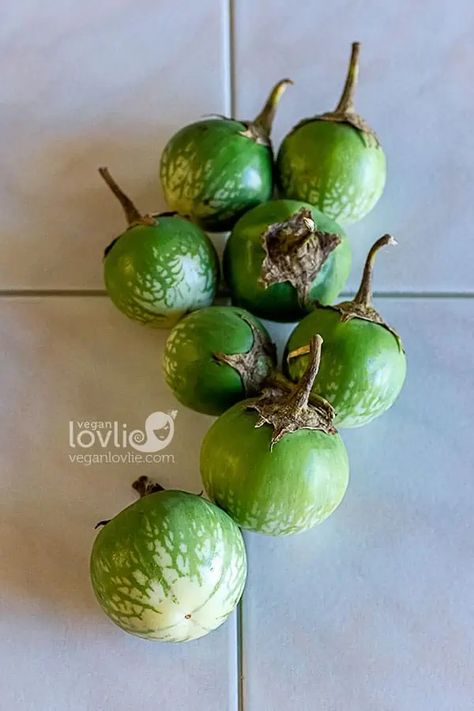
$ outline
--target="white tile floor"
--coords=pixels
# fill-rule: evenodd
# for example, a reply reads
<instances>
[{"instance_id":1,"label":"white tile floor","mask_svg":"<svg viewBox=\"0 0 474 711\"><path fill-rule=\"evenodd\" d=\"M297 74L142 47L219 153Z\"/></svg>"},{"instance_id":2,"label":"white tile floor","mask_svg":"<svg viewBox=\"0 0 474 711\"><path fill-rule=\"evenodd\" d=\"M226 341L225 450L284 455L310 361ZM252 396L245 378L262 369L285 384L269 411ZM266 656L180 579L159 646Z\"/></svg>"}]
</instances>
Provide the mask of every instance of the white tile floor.
<instances>
[{"instance_id":1,"label":"white tile floor","mask_svg":"<svg viewBox=\"0 0 474 711\"><path fill-rule=\"evenodd\" d=\"M1 444L3 463L0 508L0 707L9 711L135 711L145 707L191 711L467 711L474 708L473 658L474 642L472 519L473 486L471 440L474 305L472 275L472 95L474 11L468 0L384 3L258 1L112 0L81 4L60 0L20 0L3 8L0 26L2 163L0 186L2 258L0 266ZM88 558L96 521L109 516L131 501L130 480L150 469L128 464L85 466L69 461L68 421L113 419L138 428L152 410L177 408L174 462L157 464L154 472L167 485L199 492L198 455L201 439L211 420L178 406L164 384L159 370L165 334L144 329L124 319L104 297L90 294L101 288L101 249L122 226L120 212L94 172L98 164L106 163L145 210L161 205L156 173L160 147L174 128L207 112L229 112L232 102L239 116L253 116L272 81L288 74L297 82L284 97L276 126L276 142L299 117L331 106L337 96L351 40L364 41L359 108L379 131L388 154L390 179L385 196L372 215L349 231L354 249L353 287L367 243L388 229L398 236L401 246L380 257L376 278L380 307L405 338L410 370L401 399L387 415L362 430L343 433L351 454L352 480L347 496L337 513L315 531L285 541L247 535L250 570L240 626L235 615L216 633L187 645L150 644L128 637L108 623L94 601L88 581ZM272 331L281 344L289 329L280 325Z\"/></svg>"},{"instance_id":2,"label":"white tile floor","mask_svg":"<svg viewBox=\"0 0 474 711\"><path fill-rule=\"evenodd\" d=\"M378 287L384 291L464 291L473 289L472 269L465 252L472 250L471 228L474 218L474 163L465 157L474 154L474 134L468 119L473 109L471 78L474 72L474 55L470 40L474 31L474 8L468 0L430 0L426 3L409 0L394 2L333 0L329 1L246 0L235 3L235 90L237 115L252 116L264 87L286 75L296 82L283 99L274 129L277 143L299 119L334 108L341 92L352 40L362 41L360 78L356 107L377 132L387 154L388 178L384 195L372 213L360 223L348 228L354 251L354 270L349 284L354 288L367 249L377 236L388 231L398 237L400 246L378 270Z\"/></svg>"},{"instance_id":3,"label":"white tile floor","mask_svg":"<svg viewBox=\"0 0 474 711\"><path fill-rule=\"evenodd\" d=\"M362 429L342 432L351 460L351 480L347 495L337 512L318 528L298 537L272 541L252 534L246 535L250 575L243 608L243 649L246 709L393 711L466 711L473 708L474 690L472 662L474 649L472 510L474 495L471 436L474 407L465 387L472 382L472 354L474 347L474 312L472 300L426 299L380 299L379 305L388 320L402 331L409 365L405 389L390 413Z\"/></svg>"}]
</instances>

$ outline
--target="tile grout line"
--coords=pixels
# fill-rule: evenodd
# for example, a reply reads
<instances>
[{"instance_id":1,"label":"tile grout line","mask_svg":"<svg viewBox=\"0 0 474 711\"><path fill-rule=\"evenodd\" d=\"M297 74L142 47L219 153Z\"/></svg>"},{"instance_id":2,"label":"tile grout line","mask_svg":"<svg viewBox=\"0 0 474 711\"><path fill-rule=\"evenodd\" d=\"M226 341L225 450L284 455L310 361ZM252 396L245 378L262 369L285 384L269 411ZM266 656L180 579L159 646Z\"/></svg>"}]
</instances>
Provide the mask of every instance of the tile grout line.
<instances>
[{"instance_id":1,"label":"tile grout line","mask_svg":"<svg viewBox=\"0 0 474 711\"><path fill-rule=\"evenodd\" d=\"M224 0L225 9L225 21L226 25L224 29L225 43L226 94L225 99L225 109L228 116L234 118L235 116L236 103L235 88L236 84L235 77L235 11L234 0ZM244 592L242 597L238 604L236 612L236 664L237 686L236 693L237 711L244 711L243 667L243 636L242 613L243 600Z\"/></svg>"},{"instance_id":2,"label":"tile grout line","mask_svg":"<svg viewBox=\"0 0 474 711\"><path fill-rule=\"evenodd\" d=\"M68 297L104 297L108 295L105 289L37 289L0 289L0 297Z\"/></svg>"},{"instance_id":3,"label":"tile grout line","mask_svg":"<svg viewBox=\"0 0 474 711\"><path fill-rule=\"evenodd\" d=\"M227 113L230 118L235 118L236 102L235 88L236 86L235 63L235 13L234 0L225 0L227 11L226 15L227 25L227 30L226 34L227 40L226 44L227 76Z\"/></svg>"},{"instance_id":4,"label":"tile grout line","mask_svg":"<svg viewBox=\"0 0 474 711\"><path fill-rule=\"evenodd\" d=\"M237 705L238 711L244 711L244 686L243 663L243 606L245 594L245 589L238 604L236 613L237 631Z\"/></svg>"},{"instance_id":5,"label":"tile grout line","mask_svg":"<svg viewBox=\"0 0 474 711\"><path fill-rule=\"evenodd\" d=\"M0 298L31 297L86 297L108 297L108 293L103 289L13 289L0 289ZM474 292L468 291L406 291L402 292L394 291L375 291L373 295L375 299L379 298L396 299L470 299L474 298ZM356 291L344 291L340 293L338 298L344 298L353 296ZM226 298L229 294L218 294L219 297Z\"/></svg>"},{"instance_id":6,"label":"tile grout line","mask_svg":"<svg viewBox=\"0 0 474 711\"><path fill-rule=\"evenodd\" d=\"M467 299L474 298L474 292L470 291L392 291L389 290L385 291L374 291L373 296L374 298L403 299ZM346 297L347 296L355 296L355 291L340 292L342 293L338 296Z\"/></svg>"}]
</instances>

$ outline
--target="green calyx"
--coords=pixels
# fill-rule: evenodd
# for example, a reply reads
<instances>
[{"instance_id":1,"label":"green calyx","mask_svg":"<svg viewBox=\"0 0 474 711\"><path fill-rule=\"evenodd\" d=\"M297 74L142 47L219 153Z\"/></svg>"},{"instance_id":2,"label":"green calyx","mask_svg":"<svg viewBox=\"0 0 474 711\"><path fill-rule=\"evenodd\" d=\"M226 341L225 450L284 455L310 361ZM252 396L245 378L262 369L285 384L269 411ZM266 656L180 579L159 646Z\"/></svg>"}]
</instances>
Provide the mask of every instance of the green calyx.
<instances>
[{"instance_id":1,"label":"green calyx","mask_svg":"<svg viewBox=\"0 0 474 711\"><path fill-rule=\"evenodd\" d=\"M359 73L359 57L361 44L355 41L352 46L350 61L342 94L335 110L318 115L311 119L307 119L298 125L314 120L314 119L324 121L349 124L354 128L361 132L363 138L369 137L375 140L376 144L380 144L374 131L360 115L355 111L354 104L354 99Z\"/></svg>"},{"instance_id":2,"label":"green calyx","mask_svg":"<svg viewBox=\"0 0 474 711\"><path fill-rule=\"evenodd\" d=\"M300 305L304 307L308 303L311 289L318 273L331 252L342 242L339 234L321 231L317 228L310 210L306 208L301 208L287 220L279 223L271 224L261 237L261 241L265 256L262 265L260 279L260 284L266 288L274 284L288 282L296 289Z\"/></svg>"},{"instance_id":3,"label":"green calyx","mask_svg":"<svg viewBox=\"0 0 474 711\"><path fill-rule=\"evenodd\" d=\"M252 139L260 144L270 146L271 144L270 137L273 123L275 116L281 97L288 86L294 83L289 79L282 79L272 89L261 111L253 121L244 122L246 129L240 133L241 135Z\"/></svg>"},{"instance_id":4,"label":"green calyx","mask_svg":"<svg viewBox=\"0 0 474 711\"><path fill-rule=\"evenodd\" d=\"M256 401L249 403L248 408L256 410L260 416L255 426L259 428L267 424L273 428L270 449L287 434L303 429L319 430L329 434L337 434L336 430L332 423L335 413L331 405L325 400L316 396L310 398L313 385L318 372L321 358L322 338L316 334L311 340L309 346L309 363L303 375L297 384L287 387L281 385L281 380L277 380L263 391L261 396Z\"/></svg>"},{"instance_id":5,"label":"green calyx","mask_svg":"<svg viewBox=\"0 0 474 711\"><path fill-rule=\"evenodd\" d=\"M260 392L262 383L269 375L272 370L276 361L276 348L274 343L260 330L256 327L255 323L244 315L239 316L249 327L252 333L253 340L251 348L247 352L234 354L218 353L214 353L213 356L216 361L230 366L239 374L246 397L254 396Z\"/></svg>"}]
</instances>

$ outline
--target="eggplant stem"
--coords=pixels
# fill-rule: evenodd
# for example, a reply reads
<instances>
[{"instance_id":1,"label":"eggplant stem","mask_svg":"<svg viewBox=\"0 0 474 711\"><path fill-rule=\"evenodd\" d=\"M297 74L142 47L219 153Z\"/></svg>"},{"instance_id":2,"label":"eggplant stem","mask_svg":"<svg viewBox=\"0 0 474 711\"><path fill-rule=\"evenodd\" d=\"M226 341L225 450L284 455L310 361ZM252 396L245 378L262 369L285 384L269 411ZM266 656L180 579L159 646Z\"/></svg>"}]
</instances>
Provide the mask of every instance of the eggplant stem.
<instances>
[{"instance_id":1,"label":"eggplant stem","mask_svg":"<svg viewBox=\"0 0 474 711\"><path fill-rule=\"evenodd\" d=\"M310 351L310 346L308 345L304 345L294 350L289 352L286 359L288 364L292 359L293 359L302 355L306 355L311 352Z\"/></svg>"},{"instance_id":2,"label":"eggplant stem","mask_svg":"<svg viewBox=\"0 0 474 711\"><path fill-rule=\"evenodd\" d=\"M276 112L280 99L287 87L294 83L289 79L284 79L275 84L271 91L264 106L261 111L251 124L260 128L268 138L270 136Z\"/></svg>"},{"instance_id":3,"label":"eggplant stem","mask_svg":"<svg viewBox=\"0 0 474 711\"><path fill-rule=\"evenodd\" d=\"M311 338L308 349L310 356L307 368L306 369L295 388L288 398L288 403L292 403L297 410L308 405L309 400L312 388L320 366L321 355L323 340L318 333Z\"/></svg>"},{"instance_id":4,"label":"eggplant stem","mask_svg":"<svg viewBox=\"0 0 474 711\"><path fill-rule=\"evenodd\" d=\"M143 217L129 197L123 192L111 175L107 167L100 167L98 171L110 189L119 201L125 214L127 222L130 225L134 223L142 221Z\"/></svg>"},{"instance_id":5,"label":"eggplant stem","mask_svg":"<svg viewBox=\"0 0 474 711\"><path fill-rule=\"evenodd\" d=\"M132 488L139 493L140 498L153 493L166 490L157 482L145 475L138 477L138 479L132 483Z\"/></svg>"},{"instance_id":6,"label":"eggplant stem","mask_svg":"<svg viewBox=\"0 0 474 711\"><path fill-rule=\"evenodd\" d=\"M372 307L372 288L373 270L376 254L381 247L388 245L396 245L397 241L389 234L385 234L376 241L372 246L369 252L366 260L360 285L357 293L353 300L353 303L362 305L365 307Z\"/></svg>"},{"instance_id":7,"label":"eggplant stem","mask_svg":"<svg viewBox=\"0 0 474 711\"><path fill-rule=\"evenodd\" d=\"M354 97L358 79L359 69L360 42L353 42L350 60L347 74L342 94L338 104L335 110L336 114L349 114L354 112Z\"/></svg>"}]
</instances>

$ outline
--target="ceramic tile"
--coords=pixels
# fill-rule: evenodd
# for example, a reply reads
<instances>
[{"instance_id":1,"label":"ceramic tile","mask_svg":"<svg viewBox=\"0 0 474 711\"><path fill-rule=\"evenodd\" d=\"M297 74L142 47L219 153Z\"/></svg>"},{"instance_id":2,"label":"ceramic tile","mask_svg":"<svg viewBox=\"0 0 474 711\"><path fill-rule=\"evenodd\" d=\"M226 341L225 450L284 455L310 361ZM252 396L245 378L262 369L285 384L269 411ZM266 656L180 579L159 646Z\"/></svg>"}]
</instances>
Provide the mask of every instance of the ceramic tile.
<instances>
[{"instance_id":1,"label":"ceramic tile","mask_svg":"<svg viewBox=\"0 0 474 711\"><path fill-rule=\"evenodd\" d=\"M225 113L227 109L226 42L226 1L220 0L157 2L150 0L104 0L99 3L77 3L70 0L24 0L4 5L0 30L0 58L2 66L0 129L2 134L0 188L2 262L0 266L0 288L102 288L101 258L104 246L125 227L119 207L98 176L97 167L105 164L145 212L164 208L158 177L158 164L162 147L175 130L207 113Z\"/></svg>"},{"instance_id":2,"label":"ceramic tile","mask_svg":"<svg viewBox=\"0 0 474 711\"><path fill-rule=\"evenodd\" d=\"M97 521L109 518L135 499L130 483L144 473L163 481L164 486L200 492L201 484L197 465L201 438L212 420L185 409L176 402L162 380L160 366L166 332L152 331L127 320L104 298L0 299L0 335L2 410L1 446L3 495L0 499L0 615L2 708L23 711L127 711L144 707L222 711L236 709L236 647L235 616L206 638L184 644L153 643L128 636L106 619L95 601L89 581L88 563ZM177 410L174 439L163 453L171 457L155 464L79 464L69 458L78 453L104 454L102 448L80 449L77 438L78 423L88 421L118 421L120 430L143 429L146 417L156 410ZM112 456L134 454L133 448L107 447ZM69 421L75 421L73 447L69 441Z\"/></svg>"},{"instance_id":3,"label":"ceramic tile","mask_svg":"<svg viewBox=\"0 0 474 711\"><path fill-rule=\"evenodd\" d=\"M271 83L287 75L296 82L283 97L275 127L275 141L277 145L288 130L302 118L331 109L339 98L352 40L362 41L360 82L356 107L376 130L387 154L388 180L385 194L372 213L361 222L348 228L354 250L354 264L349 286L355 288L368 246L382 233L391 232L398 238L400 247L378 260L376 288L383 291L473 291L471 263L474 254L471 227L474 217L474 204L472 199L474 138L469 118L474 110L471 80L474 70L474 55L471 39L474 29L474 5L467 0L432 0L429 4L407 0L396 3L334 1L289 3L282 0L243 1L235 3L235 37L236 115L251 118Z\"/></svg>"},{"instance_id":4,"label":"ceramic tile","mask_svg":"<svg viewBox=\"0 0 474 711\"><path fill-rule=\"evenodd\" d=\"M320 711L454 711L467 711L472 708L473 686L474 617L471 592L474 586L472 532L472 506L474 487L472 472L472 362L474 315L472 300L392 300L384 299L379 305L388 320L399 329L406 346L408 362L407 384L393 409L363 429L342 431L351 460L351 483L340 508L322 525L302 535L279 540L253 534L246 535L250 575L243 608L244 695L245 709ZM288 329L279 327L278 339L281 344Z\"/></svg>"}]
</instances>

